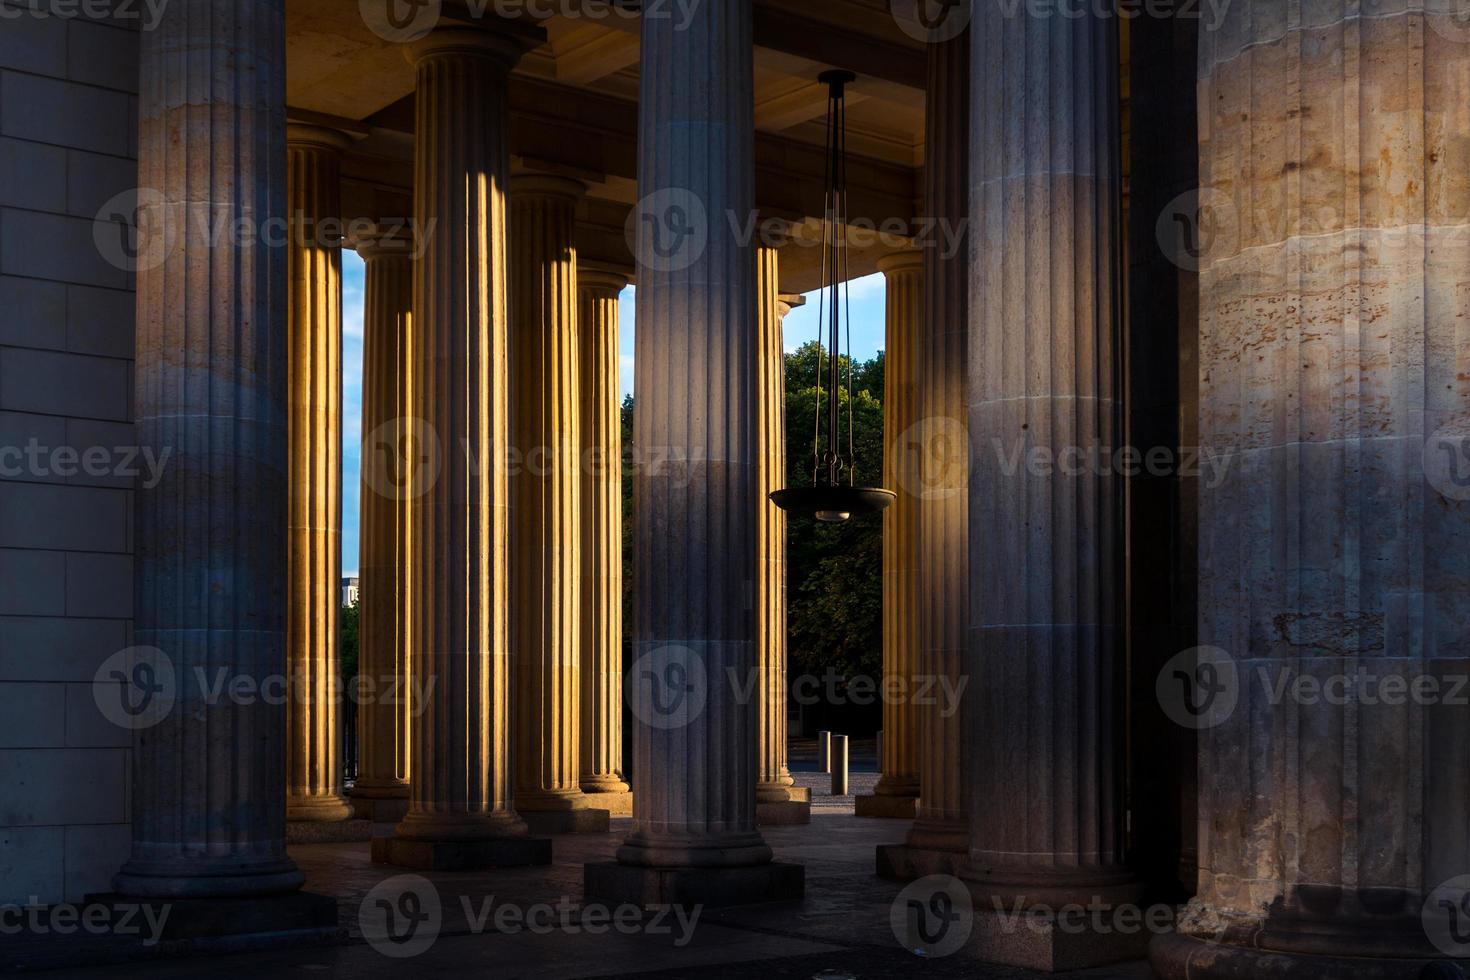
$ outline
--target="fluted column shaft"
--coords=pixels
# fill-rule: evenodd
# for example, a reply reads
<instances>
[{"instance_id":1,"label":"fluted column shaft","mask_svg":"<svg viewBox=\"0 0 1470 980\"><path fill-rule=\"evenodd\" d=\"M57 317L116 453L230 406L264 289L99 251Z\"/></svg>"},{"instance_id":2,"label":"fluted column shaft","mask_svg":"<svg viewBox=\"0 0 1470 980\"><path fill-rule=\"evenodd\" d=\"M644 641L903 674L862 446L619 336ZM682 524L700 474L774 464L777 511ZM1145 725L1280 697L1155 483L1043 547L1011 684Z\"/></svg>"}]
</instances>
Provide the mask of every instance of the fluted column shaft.
<instances>
[{"instance_id":1,"label":"fluted column shaft","mask_svg":"<svg viewBox=\"0 0 1470 980\"><path fill-rule=\"evenodd\" d=\"M619 296L629 281L625 275L580 267L578 273L579 402L581 406L582 484L581 529L581 685L582 716L580 786L585 793L627 793L622 773L623 655L622 446L619 347Z\"/></svg>"},{"instance_id":2,"label":"fluted column shaft","mask_svg":"<svg viewBox=\"0 0 1470 980\"><path fill-rule=\"evenodd\" d=\"M969 874L979 893L1008 902L1123 901L1131 895L1131 877L1123 867L1121 692L1122 479L1110 466L1076 465L1116 449L1120 430L1120 198L1116 20L1102 17L1015 17L985 4L974 24L972 225L976 237L970 387L972 609L968 666L975 680L969 767L973 790ZM1032 449L1057 456L1055 467L1030 463Z\"/></svg>"},{"instance_id":3,"label":"fluted column shaft","mask_svg":"<svg viewBox=\"0 0 1470 980\"><path fill-rule=\"evenodd\" d=\"M581 504L575 227L576 207L582 184L555 176L516 177L511 193L511 269L513 297L510 338L512 409L511 493L513 520L511 539L512 650L516 666L516 806L521 811L579 809L589 804L580 787L580 604L579 511Z\"/></svg>"},{"instance_id":4,"label":"fluted column shaft","mask_svg":"<svg viewBox=\"0 0 1470 980\"><path fill-rule=\"evenodd\" d=\"M290 450L287 609L288 714L287 817L293 820L340 820L352 812L342 797L340 639L342 416L341 241L326 234L322 221L341 222L340 157L346 138L327 130L293 125L288 129L287 160L289 220L288 439Z\"/></svg>"},{"instance_id":5,"label":"fluted column shaft","mask_svg":"<svg viewBox=\"0 0 1470 980\"><path fill-rule=\"evenodd\" d=\"M895 501L883 514L883 676L903 679L907 690L916 690L914 679L920 673L918 615L923 602L919 582L920 509L925 505L922 465L913 437L921 433L923 376L920 372L923 345L924 259L919 251L902 251L879 260L879 268L885 274L886 302L884 379L885 486L896 493ZM874 792L880 796L918 797L920 793L920 767L919 708L907 698L892 698L884 701L882 771Z\"/></svg>"},{"instance_id":6,"label":"fluted column shaft","mask_svg":"<svg viewBox=\"0 0 1470 980\"><path fill-rule=\"evenodd\" d=\"M785 475L783 306L779 288L779 250L759 245L756 249L757 324L756 375L757 431L756 468L756 534L755 635L760 703L758 716L759 746L757 801L779 803L791 798L788 787L795 785L787 766L787 714L786 521L784 512L770 501L768 494L785 486Z\"/></svg>"},{"instance_id":7,"label":"fluted column shaft","mask_svg":"<svg viewBox=\"0 0 1470 980\"><path fill-rule=\"evenodd\" d=\"M1199 738L1199 892L1175 939L1155 941L1154 963L1164 977L1285 976L1421 977L1421 958L1470 955L1464 932L1470 865L1470 713L1450 692L1466 676L1470 611L1470 495L1464 478L1470 421L1470 357L1464 299L1470 287L1467 76L1470 58L1463 22L1447 14L1337 2L1288 7L1252 0L1231 7L1220 29L1200 36L1200 182L1223 231L1205 251L1200 271L1201 443L1224 455L1224 478L1201 485L1199 641L1222 652L1214 676L1226 685Z\"/></svg>"},{"instance_id":8,"label":"fluted column shaft","mask_svg":"<svg viewBox=\"0 0 1470 980\"><path fill-rule=\"evenodd\" d=\"M396 831L408 840L443 841L524 835L525 826L512 807L507 474L503 462L510 446L508 417L506 189L508 170L507 74L522 50L516 42L499 34L453 29L435 32L407 49L416 73L415 211L421 230L420 255L414 265L414 342L411 361L413 419L439 475L412 500L411 646L417 685L426 693L412 731L410 810Z\"/></svg>"},{"instance_id":9,"label":"fluted column shaft","mask_svg":"<svg viewBox=\"0 0 1470 980\"><path fill-rule=\"evenodd\" d=\"M359 243L357 250L365 265L365 309L362 400L363 459L360 504L360 573L359 672L366 693L359 706L359 773L353 789L354 798L395 798L408 796L412 673L410 657L411 568L409 515L414 484L411 470L418 434L406 421L412 411L412 242L406 236L379 234Z\"/></svg>"},{"instance_id":10,"label":"fluted column shaft","mask_svg":"<svg viewBox=\"0 0 1470 980\"><path fill-rule=\"evenodd\" d=\"M641 454L662 452L666 462L637 468L634 651L638 685L634 777L635 829L617 855L625 864L668 867L747 865L768 862L772 854L755 827L758 729L757 705L745 685L756 669L752 593L756 579L757 327L755 268L750 246L738 240L726 215L744 219L753 207L752 0L718 0L700 5L681 31L669 18L643 18L639 193L654 220L639 222L636 443ZM677 203L686 217L691 199L707 214L705 242L687 238L669 255L670 239L655 236Z\"/></svg>"},{"instance_id":11,"label":"fluted column shaft","mask_svg":"<svg viewBox=\"0 0 1470 980\"><path fill-rule=\"evenodd\" d=\"M285 707L276 699L222 699L211 703L200 679L220 672L261 685L285 673L287 442L286 252L259 234L210 236L210 227L259 229L285 217L284 15L281 0L188 0L167 5L155 29L141 32L140 185L158 192L162 204L142 227L168 227L172 240L143 242L146 261L137 274L136 415L139 446L170 459L155 487L139 486L136 497L134 641L157 649L172 670L175 702L135 738L132 772L132 849L115 887L125 894L169 897L251 895L295 889L303 879L285 852Z\"/></svg>"},{"instance_id":12,"label":"fluted column shaft","mask_svg":"<svg viewBox=\"0 0 1470 980\"><path fill-rule=\"evenodd\" d=\"M919 672L933 681L933 690L961 690L969 592L970 556L967 537L965 376L970 285L966 244L952 254L934 244L924 250L922 339L920 343L921 485L927 488L917 516L919 604L916 608ZM963 229L967 213L969 161L969 34L929 47L926 130L925 213L933 219ZM935 697L918 707L920 794L917 817L908 838L911 846L960 853L966 848L963 709L951 699Z\"/></svg>"}]
</instances>

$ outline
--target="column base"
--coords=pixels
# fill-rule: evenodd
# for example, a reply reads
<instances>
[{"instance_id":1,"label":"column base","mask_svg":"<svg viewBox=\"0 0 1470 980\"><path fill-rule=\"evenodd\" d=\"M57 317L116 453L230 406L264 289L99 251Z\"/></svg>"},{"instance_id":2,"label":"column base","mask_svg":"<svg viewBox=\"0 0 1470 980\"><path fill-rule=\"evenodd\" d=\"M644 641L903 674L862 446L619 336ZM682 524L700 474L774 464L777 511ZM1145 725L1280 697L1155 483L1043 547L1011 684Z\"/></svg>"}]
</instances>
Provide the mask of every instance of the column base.
<instances>
[{"instance_id":1,"label":"column base","mask_svg":"<svg viewBox=\"0 0 1470 980\"><path fill-rule=\"evenodd\" d=\"M811 818L810 790L792 787L790 792L793 798L778 802L757 802L757 814L756 821L758 826L784 826L810 824Z\"/></svg>"},{"instance_id":2,"label":"column base","mask_svg":"<svg viewBox=\"0 0 1470 980\"><path fill-rule=\"evenodd\" d=\"M589 790L584 785L583 790L587 795L592 808L606 810L613 817L622 817L633 816L633 793L628 790L621 791Z\"/></svg>"},{"instance_id":3,"label":"column base","mask_svg":"<svg viewBox=\"0 0 1470 980\"><path fill-rule=\"evenodd\" d=\"M914 819L917 814L918 797L875 794L868 794L855 797L855 814L859 817L890 819Z\"/></svg>"},{"instance_id":4,"label":"column base","mask_svg":"<svg viewBox=\"0 0 1470 980\"><path fill-rule=\"evenodd\" d=\"M742 867L698 867L666 868L633 866L613 861L586 864L584 874L584 891L587 901L595 898L610 902L633 904L642 907L653 905L698 905L721 907L800 900L804 895L804 866L778 862Z\"/></svg>"},{"instance_id":5,"label":"column base","mask_svg":"<svg viewBox=\"0 0 1470 980\"><path fill-rule=\"evenodd\" d=\"M895 881L910 881L931 875L955 875L968 858L967 852L914 846L908 843L896 844L884 844L876 846L876 872L879 877Z\"/></svg>"},{"instance_id":6,"label":"column base","mask_svg":"<svg viewBox=\"0 0 1470 980\"><path fill-rule=\"evenodd\" d=\"M1318 980L1325 977L1351 977L1355 980L1462 980L1466 976L1463 964L1450 959L1337 957L1326 955L1303 955L1212 942L1177 934L1154 936L1147 954L1155 976L1161 980L1205 980Z\"/></svg>"},{"instance_id":7,"label":"column base","mask_svg":"<svg viewBox=\"0 0 1470 980\"><path fill-rule=\"evenodd\" d=\"M286 828L286 840L288 844L298 844L359 842L371 839L372 833L372 820L355 818L331 821L299 820L288 820Z\"/></svg>"},{"instance_id":8,"label":"column base","mask_svg":"<svg viewBox=\"0 0 1470 980\"><path fill-rule=\"evenodd\" d=\"M974 927L966 949L977 960L1046 972L1056 972L1085 969L1139 959L1146 956L1151 935L1140 921L1127 931L1111 927L1094 928L1091 911L1083 904L1076 918L1007 909L1001 911L977 905L974 914ZM1276 974L1241 974L1241 980L1262 978ZM1195 980L1199 975L1191 971L1189 980Z\"/></svg>"},{"instance_id":9,"label":"column base","mask_svg":"<svg viewBox=\"0 0 1470 980\"><path fill-rule=\"evenodd\" d=\"M291 894L302 886L306 877L290 859L249 865L220 861L176 860L141 862L130 860L114 878L113 887L119 895L135 898L164 898L178 900L199 900L222 901Z\"/></svg>"},{"instance_id":10,"label":"column base","mask_svg":"<svg viewBox=\"0 0 1470 980\"><path fill-rule=\"evenodd\" d=\"M108 924L104 933L90 934L85 930L63 935L48 926L44 935L25 931L6 937L3 972L103 966L148 961L174 955L241 952L334 942L346 937L338 923L337 900L326 896L295 892L278 896L247 898L143 900L110 892L86 897L87 907L108 909Z\"/></svg>"},{"instance_id":11,"label":"column base","mask_svg":"<svg viewBox=\"0 0 1470 980\"><path fill-rule=\"evenodd\" d=\"M371 862L418 870L443 871L479 870L493 868L549 865L552 859L551 841L546 838L518 837L476 840L438 841L417 840L395 836L373 838L371 845Z\"/></svg>"},{"instance_id":12,"label":"column base","mask_svg":"<svg viewBox=\"0 0 1470 980\"><path fill-rule=\"evenodd\" d=\"M373 823L397 823L406 816L409 808L409 802L406 795L397 798L368 796L360 796L354 792L351 798L355 818Z\"/></svg>"},{"instance_id":13,"label":"column base","mask_svg":"<svg viewBox=\"0 0 1470 980\"><path fill-rule=\"evenodd\" d=\"M610 829L610 810L587 807L577 809L540 811L524 809L517 810L532 834L605 833Z\"/></svg>"},{"instance_id":14,"label":"column base","mask_svg":"<svg viewBox=\"0 0 1470 980\"><path fill-rule=\"evenodd\" d=\"M341 796L334 794L325 796L306 798L287 798L286 817L287 821L308 822L327 822L351 819L353 815L353 807Z\"/></svg>"},{"instance_id":15,"label":"column base","mask_svg":"<svg viewBox=\"0 0 1470 980\"><path fill-rule=\"evenodd\" d=\"M580 788L583 793L592 796L599 796L605 794L624 794L630 792L630 786L620 778L615 775L585 776L580 783Z\"/></svg>"}]
</instances>

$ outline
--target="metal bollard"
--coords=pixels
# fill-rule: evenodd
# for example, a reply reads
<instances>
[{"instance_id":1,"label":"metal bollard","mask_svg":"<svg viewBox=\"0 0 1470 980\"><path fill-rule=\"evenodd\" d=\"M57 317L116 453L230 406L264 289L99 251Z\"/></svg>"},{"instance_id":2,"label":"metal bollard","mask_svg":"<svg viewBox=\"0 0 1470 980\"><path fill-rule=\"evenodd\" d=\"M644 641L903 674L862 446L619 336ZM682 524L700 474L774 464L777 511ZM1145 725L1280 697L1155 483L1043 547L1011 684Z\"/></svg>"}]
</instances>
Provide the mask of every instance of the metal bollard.
<instances>
[{"instance_id":1,"label":"metal bollard","mask_svg":"<svg viewBox=\"0 0 1470 980\"><path fill-rule=\"evenodd\" d=\"M823 730L818 732L818 760L821 772L829 774L832 770L832 732Z\"/></svg>"},{"instance_id":2,"label":"metal bollard","mask_svg":"<svg viewBox=\"0 0 1470 980\"><path fill-rule=\"evenodd\" d=\"M844 796L848 794L849 750L849 740L847 735L837 735L833 737L832 766L831 770L832 778L831 795L836 796Z\"/></svg>"}]
</instances>

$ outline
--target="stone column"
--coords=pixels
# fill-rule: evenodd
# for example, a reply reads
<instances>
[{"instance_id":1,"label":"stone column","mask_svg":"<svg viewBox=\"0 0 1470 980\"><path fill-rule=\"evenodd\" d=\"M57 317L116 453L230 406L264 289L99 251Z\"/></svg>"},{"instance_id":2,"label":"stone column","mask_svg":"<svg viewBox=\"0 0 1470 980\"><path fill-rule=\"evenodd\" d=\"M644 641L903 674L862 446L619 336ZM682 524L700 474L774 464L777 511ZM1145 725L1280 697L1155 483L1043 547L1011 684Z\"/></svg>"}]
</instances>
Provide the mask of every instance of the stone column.
<instances>
[{"instance_id":1,"label":"stone column","mask_svg":"<svg viewBox=\"0 0 1470 980\"><path fill-rule=\"evenodd\" d=\"M579 361L577 397L580 403L582 479L581 528L581 743L580 786L597 807L618 815L632 815L632 797L622 772L623 658L623 563L622 456L619 344L619 297L629 278L620 272L580 265L577 272Z\"/></svg>"},{"instance_id":2,"label":"stone column","mask_svg":"<svg viewBox=\"0 0 1470 980\"><path fill-rule=\"evenodd\" d=\"M760 701L758 714L759 746L757 794L758 822L764 825L808 823L810 819L809 791L795 787L787 765L787 590L786 567L787 527L784 512L769 500L769 493L786 486L783 319L790 308L779 291L779 249L760 245L756 247L757 330L756 375L757 429L756 472L756 528L755 639Z\"/></svg>"},{"instance_id":3,"label":"stone column","mask_svg":"<svg viewBox=\"0 0 1470 980\"><path fill-rule=\"evenodd\" d=\"M634 774L635 828L612 862L587 865L587 895L635 902L734 903L800 896L802 868L775 863L756 826L758 716L748 682L756 673L754 589L756 579L757 325L754 255L733 231L753 209L752 0L720 0L700 5L680 28L667 18L643 18L640 124L636 445L647 464L637 467L635 660L629 685L639 726ZM694 233L669 237L664 231L688 227L691 214L697 219Z\"/></svg>"},{"instance_id":4,"label":"stone column","mask_svg":"<svg viewBox=\"0 0 1470 980\"><path fill-rule=\"evenodd\" d=\"M365 312L362 398L363 441L360 506L360 574L359 673L364 691L358 707L359 771L351 796L358 815L380 822L401 819L406 813L410 773L409 764L412 680L409 638L411 610L409 514L413 492L417 432L406 420L412 411L412 241L408 235L380 229L360 240L356 250L365 263Z\"/></svg>"},{"instance_id":5,"label":"stone column","mask_svg":"<svg viewBox=\"0 0 1470 980\"><path fill-rule=\"evenodd\" d=\"M916 521L918 565L916 571L919 602L914 611L920 681L932 696L916 706L921 790L916 819L903 845L883 845L878 848L878 874L902 879L955 870L964 859L968 839L965 811L963 700L965 688L963 657L969 601L969 570L965 393L969 296L968 233L953 252L944 245L948 237L938 233L924 250L922 338L917 348L920 426L908 439L918 460L917 482L923 489ZM953 229L966 227L969 190L969 32L953 40L929 45L924 212Z\"/></svg>"},{"instance_id":6,"label":"stone column","mask_svg":"<svg viewBox=\"0 0 1470 980\"><path fill-rule=\"evenodd\" d=\"M222 669L230 680L266 684L286 671L287 389L286 251L256 232L286 215L283 3L252 0L195 0L167 5L155 30L141 32L139 184L158 194L139 217L145 233L137 271L136 416L139 446L170 460L156 485L136 489L134 641L140 649L125 675L147 681L132 754L132 850L114 885L125 895L171 898L225 898L289 892L304 880L285 850L286 709L279 699L209 699L208 680ZM208 228L239 224L253 231L212 240Z\"/></svg>"},{"instance_id":7,"label":"stone column","mask_svg":"<svg viewBox=\"0 0 1470 980\"><path fill-rule=\"evenodd\" d=\"M997 910L1077 904L1110 908L1137 900L1139 891L1123 862L1122 674L1123 482L1110 463L1120 432L1120 209L1117 21L1110 17L1015 17L983 4L973 25L972 227L975 238L970 372L972 613L967 666L972 679L968 772L972 790L970 854L965 870L978 912L973 949L981 958L1046 970L1079 968L1135 955L1145 933L1072 928L1043 913L1022 931Z\"/></svg>"},{"instance_id":8,"label":"stone column","mask_svg":"<svg viewBox=\"0 0 1470 980\"><path fill-rule=\"evenodd\" d=\"M920 404L924 382L918 369L923 339L924 256L920 250L903 250L881 258L878 266L885 276L886 296L884 426L886 448L884 486L894 491L898 497L883 514L883 677L902 679L906 693L915 691L919 667L918 611L922 602L918 577L919 509L925 504L919 447L910 441L922 432ZM884 699L881 774L873 793L856 797L857 816L913 819L920 793L918 708L907 695Z\"/></svg>"},{"instance_id":9,"label":"stone column","mask_svg":"<svg viewBox=\"0 0 1470 980\"><path fill-rule=\"evenodd\" d=\"M606 831L609 812L590 808L590 801L580 788L580 587L579 522L580 495L576 263L574 232L577 202L585 189L579 181L535 174L513 180L510 215L512 304L510 337L512 550L511 555L512 647L516 676L515 801L521 815L536 832Z\"/></svg>"},{"instance_id":10,"label":"stone column","mask_svg":"<svg viewBox=\"0 0 1470 980\"><path fill-rule=\"evenodd\" d=\"M287 820L319 822L343 820L352 814L343 796L340 637L342 423L341 318L340 159L348 139L335 131L292 124L287 133L288 242L288 439L290 456L287 603L288 724L287 773Z\"/></svg>"},{"instance_id":11,"label":"stone column","mask_svg":"<svg viewBox=\"0 0 1470 980\"><path fill-rule=\"evenodd\" d=\"M1470 36L1444 6L1374 8L1341 0L1301 11L1254 0L1232 6L1220 30L1200 36L1200 178L1219 228L1200 265L1200 441L1220 455L1215 478L1201 477L1199 640L1211 652L1192 677L1209 686L1174 695L1199 716L1199 890L1176 935L1156 938L1151 957L1160 977L1350 977L1377 980L1463 976L1449 957L1470 956L1465 913L1470 907L1470 712L1459 695L1470 663L1470 579L1465 572L1470 543L1470 345L1466 342L1465 297L1470 289L1469 182Z\"/></svg>"},{"instance_id":12,"label":"stone column","mask_svg":"<svg viewBox=\"0 0 1470 980\"><path fill-rule=\"evenodd\" d=\"M413 426L418 429L419 465L434 468L411 507L411 643L416 683L426 692L412 729L410 809L392 837L375 841L375 858L395 865L439 869L550 862L550 841L528 839L526 825L513 809L510 753L509 500L505 461L510 445L508 410L506 188L508 173L507 75L530 41L507 33L452 28L436 31L405 50L416 71L415 213L423 235L414 269L414 342L411 361Z\"/></svg>"}]
</instances>

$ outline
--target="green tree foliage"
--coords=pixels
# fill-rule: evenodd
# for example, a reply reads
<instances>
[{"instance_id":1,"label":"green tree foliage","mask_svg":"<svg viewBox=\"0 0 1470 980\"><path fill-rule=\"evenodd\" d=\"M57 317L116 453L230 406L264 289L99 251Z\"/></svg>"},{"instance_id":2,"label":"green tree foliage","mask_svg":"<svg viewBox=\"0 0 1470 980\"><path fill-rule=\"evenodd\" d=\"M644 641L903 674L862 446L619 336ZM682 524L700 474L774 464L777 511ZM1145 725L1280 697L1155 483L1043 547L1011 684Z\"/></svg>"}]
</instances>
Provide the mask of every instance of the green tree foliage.
<instances>
[{"instance_id":1,"label":"green tree foliage","mask_svg":"<svg viewBox=\"0 0 1470 980\"><path fill-rule=\"evenodd\" d=\"M842 675L881 676L882 515L859 516L839 526L793 515L788 521L788 627L790 671L822 676L829 666ZM846 452L848 429L847 367L852 366L852 413L855 424L854 451L858 484L882 485L884 356L881 351L870 361L851 364L845 356L840 365L843 383L839 390L841 445ZM817 410L817 363L825 355L814 341L785 358L787 486L810 486L813 478L813 436ZM621 419L625 462L623 483L624 637L632 636L633 461L635 457L633 435L634 398L630 395L623 402ZM822 373L821 388L825 392L828 378Z\"/></svg>"},{"instance_id":2,"label":"green tree foliage","mask_svg":"<svg viewBox=\"0 0 1470 980\"><path fill-rule=\"evenodd\" d=\"M882 516L878 514L856 517L843 524L826 524L809 517L791 515L788 521L788 617L790 672L823 675L829 666L840 675L881 675L882 556ZM852 363L844 356L839 365L840 448L846 454L851 406L856 481L860 485L883 485L883 353L867 362ZM821 390L827 391L826 356L814 340L787 356L785 382L788 486L810 486L814 480L813 444L818 405L818 361L822 360ZM849 366L852 370L852 395L849 403L847 384ZM827 434L824 414L821 435L824 448Z\"/></svg>"}]
</instances>

